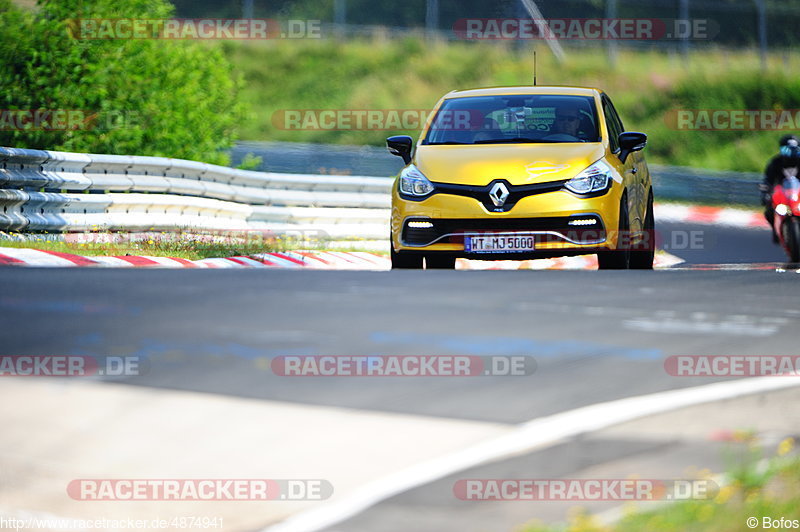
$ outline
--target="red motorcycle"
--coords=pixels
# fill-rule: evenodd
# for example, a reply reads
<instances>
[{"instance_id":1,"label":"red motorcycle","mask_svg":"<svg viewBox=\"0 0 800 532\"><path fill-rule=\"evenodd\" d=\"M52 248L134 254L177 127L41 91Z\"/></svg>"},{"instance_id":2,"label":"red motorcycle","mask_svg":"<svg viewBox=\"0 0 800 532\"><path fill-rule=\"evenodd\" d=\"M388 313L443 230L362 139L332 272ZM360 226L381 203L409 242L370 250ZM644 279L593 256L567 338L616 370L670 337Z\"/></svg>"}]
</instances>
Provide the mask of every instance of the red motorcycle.
<instances>
[{"instance_id":1,"label":"red motorcycle","mask_svg":"<svg viewBox=\"0 0 800 532\"><path fill-rule=\"evenodd\" d=\"M792 263L800 263L800 179L795 176L790 176L774 187L772 195L772 205L774 212L774 230L778 237L780 243L786 251Z\"/></svg>"}]
</instances>

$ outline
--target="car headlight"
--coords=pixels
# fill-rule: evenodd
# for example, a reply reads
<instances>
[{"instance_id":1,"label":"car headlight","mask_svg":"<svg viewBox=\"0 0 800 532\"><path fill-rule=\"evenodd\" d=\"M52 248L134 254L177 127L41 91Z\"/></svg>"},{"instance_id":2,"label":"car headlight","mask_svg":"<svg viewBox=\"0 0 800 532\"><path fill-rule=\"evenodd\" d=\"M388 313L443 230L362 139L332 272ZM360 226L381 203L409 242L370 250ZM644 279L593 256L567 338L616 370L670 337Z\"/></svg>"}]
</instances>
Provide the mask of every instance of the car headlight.
<instances>
[{"instance_id":1,"label":"car headlight","mask_svg":"<svg viewBox=\"0 0 800 532\"><path fill-rule=\"evenodd\" d=\"M434 188L433 184L412 164L403 169L400 175L400 192L410 196L425 196L433 192Z\"/></svg>"},{"instance_id":2,"label":"car headlight","mask_svg":"<svg viewBox=\"0 0 800 532\"><path fill-rule=\"evenodd\" d=\"M588 194L604 190L608 188L613 178L611 168L608 164L602 161L598 161L587 168L575 177L568 181L565 185L567 189L577 194Z\"/></svg>"}]
</instances>

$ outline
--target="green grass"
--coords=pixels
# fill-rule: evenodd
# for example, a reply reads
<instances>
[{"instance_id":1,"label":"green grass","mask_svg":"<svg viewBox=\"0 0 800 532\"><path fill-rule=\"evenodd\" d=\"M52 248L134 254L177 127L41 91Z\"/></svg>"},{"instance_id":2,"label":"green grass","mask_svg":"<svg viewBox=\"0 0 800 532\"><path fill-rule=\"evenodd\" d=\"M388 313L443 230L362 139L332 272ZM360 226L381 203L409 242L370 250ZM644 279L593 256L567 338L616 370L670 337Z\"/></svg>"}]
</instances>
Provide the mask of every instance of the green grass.
<instances>
[{"instance_id":1,"label":"green grass","mask_svg":"<svg viewBox=\"0 0 800 532\"><path fill-rule=\"evenodd\" d=\"M395 133L418 134L414 131L288 131L276 127L272 121L275 112L288 109L429 109L449 90L485 86L529 84L532 78L531 43L518 50L506 43L428 42L409 38L404 40L290 40L267 42L221 42L227 56L246 80L242 100L249 112L239 129L242 139L382 145L386 136ZM678 109L800 109L800 77L788 75L800 66L800 53L793 51L771 54L766 72L762 72L756 52L715 50L693 51L686 61L681 55L652 51L621 51L615 67L610 66L603 48L567 49L567 61L560 65L540 42L538 49L538 84L596 86L608 91L622 115L628 129L646 131L652 140L648 146L649 161L653 163L745 171L762 171L767 159L776 152L777 139L784 132L707 132L675 131L667 122L670 111Z\"/></svg>"},{"instance_id":2,"label":"green grass","mask_svg":"<svg viewBox=\"0 0 800 532\"><path fill-rule=\"evenodd\" d=\"M32 235L27 235L27 240L0 239L0 247L36 249L86 256L107 256L140 255L158 256L196 260L207 258L221 258L233 256L249 256L262 253L287 251L300 249L322 251L330 249L328 241L301 241L294 239L263 237L257 233L249 234L246 238L226 237L212 237L192 234L172 233L162 233L151 238L134 241L123 236L121 243L71 243L52 239L52 235L42 235L40 239ZM363 251L355 240L352 247L336 248L337 251Z\"/></svg>"},{"instance_id":3,"label":"green grass","mask_svg":"<svg viewBox=\"0 0 800 532\"><path fill-rule=\"evenodd\" d=\"M631 511L617 523L610 525L602 525L582 511L576 513L566 527L551 527L533 524L522 528L522 532L736 532L748 529L746 522L748 518L755 517L760 521L756 530L762 530L761 519L765 516L775 519L785 518L789 520L800 519L800 459L785 457L794 445L793 440L787 439L781 445L778 452L779 456L768 461L766 468L761 469L755 459L731 469L728 474L729 482L723 485L715 498L708 500L694 500L665 505L656 510L641 512Z\"/></svg>"}]
</instances>

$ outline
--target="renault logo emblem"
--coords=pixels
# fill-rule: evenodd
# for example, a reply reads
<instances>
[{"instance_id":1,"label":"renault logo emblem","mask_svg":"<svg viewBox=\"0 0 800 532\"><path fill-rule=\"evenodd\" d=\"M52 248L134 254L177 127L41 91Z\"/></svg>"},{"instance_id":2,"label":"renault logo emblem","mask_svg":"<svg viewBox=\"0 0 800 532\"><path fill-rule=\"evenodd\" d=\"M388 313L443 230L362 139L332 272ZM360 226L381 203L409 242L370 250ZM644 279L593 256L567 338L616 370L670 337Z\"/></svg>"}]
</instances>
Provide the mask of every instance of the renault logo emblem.
<instances>
[{"instance_id":1,"label":"renault logo emblem","mask_svg":"<svg viewBox=\"0 0 800 532\"><path fill-rule=\"evenodd\" d=\"M489 195L494 205L498 207L502 207L505 203L509 195L509 191L505 184L500 182L494 184L490 190Z\"/></svg>"}]
</instances>

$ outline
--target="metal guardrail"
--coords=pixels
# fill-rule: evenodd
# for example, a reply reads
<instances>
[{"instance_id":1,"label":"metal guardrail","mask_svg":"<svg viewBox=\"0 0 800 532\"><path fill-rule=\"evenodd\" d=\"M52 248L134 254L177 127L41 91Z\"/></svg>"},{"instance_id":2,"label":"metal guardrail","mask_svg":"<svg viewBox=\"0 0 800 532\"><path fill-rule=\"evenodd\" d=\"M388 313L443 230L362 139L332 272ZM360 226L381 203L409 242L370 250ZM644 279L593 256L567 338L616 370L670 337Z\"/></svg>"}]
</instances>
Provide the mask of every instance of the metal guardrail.
<instances>
[{"instance_id":1,"label":"metal guardrail","mask_svg":"<svg viewBox=\"0 0 800 532\"><path fill-rule=\"evenodd\" d=\"M649 167L652 178L655 197L662 200L666 199L705 204L737 204L752 207L760 207L760 195L758 187L764 177L759 173L709 171L695 168L655 165L650 163Z\"/></svg>"},{"instance_id":2,"label":"metal guardrail","mask_svg":"<svg viewBox=\"0 0 800 532\"><path fill-rule=\"evenodd\" d=\"M385 178L362 176L327 176L254 172L177 159L139 156L98 155L5 148L0 148L0 230L36 232L69 232L99 230L113 231L198 229L213 230L302 230L304 226L331 237L385 238L388 225L391 181Z\"/></svg>"},{"instance_id":3,"label":"metal guardrail","mask_svg":"<svg viewBox=\"0 0 800 532\"><path fill-rule=\"evenodd\" d=\"M380 177L297 174L246 171L191 161L159 157L98 155L6 148L0 149L0 231L30 232L228 230L307 231L332 238L385 239L390 215L390 179ZM651 165L656 198L697 202L733 203L757 206L759 201L757 186L761 176L753 173L720 173L687 168Z\"/></svg>"},{"instance_id":4,"label":"metal guardrail","mask_svg":"<svg viewBox=\"0 0 800 532\"><path fill-rule=\"evenodd\" d=\"M261 170L276 172L296 173L351 174L385 176L395 175L404 167L401 159L388 154L385 148L365 145L357 146L278 142L240 142L232 151L233 160L238 164L248 153L263 158ZM760 195L757 188L763 176L757 173L706 170L695 168L649 164L654 183L656 199L668 199L697 204L737 204L759 208Z\"/></svg>"}]
</instances>

